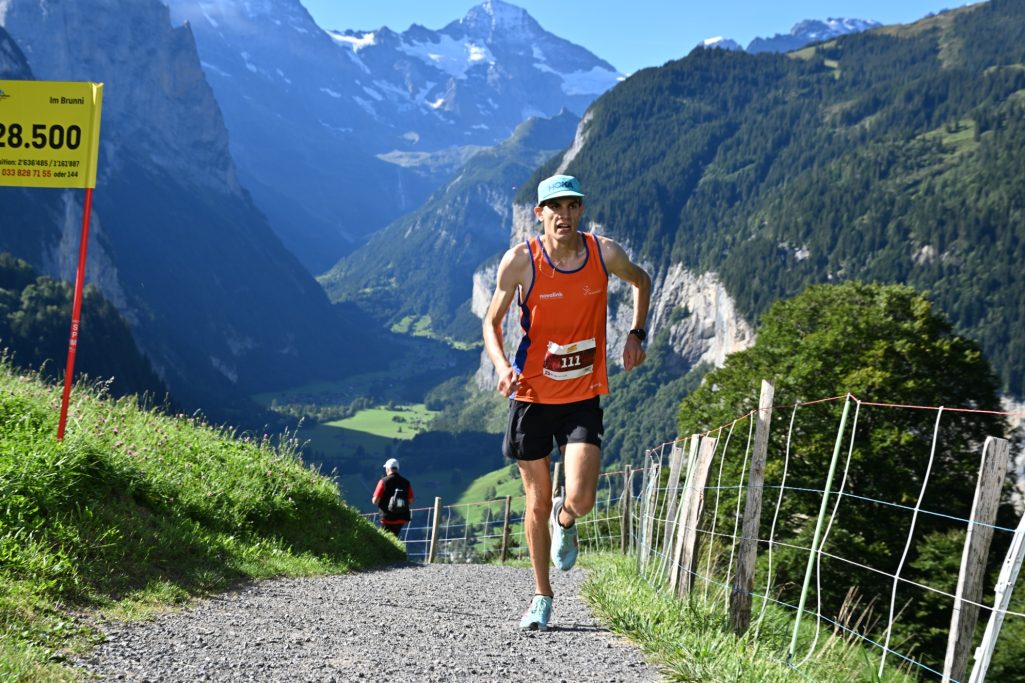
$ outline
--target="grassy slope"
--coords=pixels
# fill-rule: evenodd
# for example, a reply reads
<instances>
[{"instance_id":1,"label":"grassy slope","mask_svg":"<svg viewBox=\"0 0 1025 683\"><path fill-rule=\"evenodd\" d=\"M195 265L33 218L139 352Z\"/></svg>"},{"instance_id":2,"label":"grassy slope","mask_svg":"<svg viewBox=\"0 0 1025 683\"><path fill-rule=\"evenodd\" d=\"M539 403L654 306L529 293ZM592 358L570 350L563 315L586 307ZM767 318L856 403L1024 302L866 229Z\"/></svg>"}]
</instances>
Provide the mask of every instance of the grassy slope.
<instances>
[{"instance_id":1,"label":"grassy slope","mask_svg":"<svg viewBox=\"0 0 1025 683\"><path fill-rule=\"evenodd\" d=\"M893 659L881 678L877 677L878 652L846 641L824 626L816 641L813 619L803 621L794 662L789 662L787 657L793 629L793 611L770 606L759 624L760 600L753 605L752 624L747 636L739 638L731 630L722 587L711 587L705 600L703 585L696 584L691 599L676 599L670 590L637 574L636 559L613 554L587 555L582 561L590 574L582 592L599 618L612 630L637 642L660 668L668 680L708 683L776 683L809 681L892 682L910 683L915 680ZM814 649L814 654L806 660L805 654Z\"/></svg>"},{"instance_id":2,"label":"grassy slope","mask_svg":"<svg viewBox=\"0 0 1025 683\"><path fill-rule=\"evenodd\" d=\"M494 519L500 519L504 512L504 496L511 496L511 515L516 518L522 517L525 505L523 486L518 471L507 466L478 477L457 500L456 505L467 505L465 515L471 523L480 523L485 518L486 512L489 508ZM502 499L497 502L486 505L475 505L473 504L496 499Z\"/></svg>"},{"instance_id":3,"label":"grassy slope","mask_svg":"<svg viewBox=\"0 0 1025 683\"><path fill-rule=\"evenodd\" d=\"M61 391L30 376L18 375L3 363L0 372L0 680L60 680L74 677L60 662L63 652L85 646L94 632L88 624L102 615L144 613L253 578L346 571L405 558L400 546L376 530L340 499L334 482L305 467L295 454L295 442L278 443L263 436L237 435L183 416L170 417L138 409L132 400L109 401L80 386L73 393L66 439L60 444L55 438Z\"/></svg>"}]
</instances>

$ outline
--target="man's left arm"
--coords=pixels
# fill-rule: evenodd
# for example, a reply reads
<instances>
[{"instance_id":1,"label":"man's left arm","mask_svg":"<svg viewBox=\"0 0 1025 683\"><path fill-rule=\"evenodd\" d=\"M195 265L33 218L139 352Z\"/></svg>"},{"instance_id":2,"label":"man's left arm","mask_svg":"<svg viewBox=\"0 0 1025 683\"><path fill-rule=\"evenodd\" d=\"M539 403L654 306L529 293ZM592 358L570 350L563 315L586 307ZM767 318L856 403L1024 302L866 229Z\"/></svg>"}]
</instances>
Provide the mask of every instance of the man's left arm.
<instances>
[{"instance_id":1,"label":"man's left arm","mask_svg":"<svg viewBox=\"0 0 1025 683\"><path fill-rule=\"evenodd\" d=\"M651 280L646 271L631 261L624 249L613 240L602 237L601 242L602 253L606 267L610 272L633 286L633 320L631 329L644 329L650 304ZM634 335L628 333L623 351L623 367L628 371L644 362L646 355L641 341Z\"/></svg>"}]
</instances>

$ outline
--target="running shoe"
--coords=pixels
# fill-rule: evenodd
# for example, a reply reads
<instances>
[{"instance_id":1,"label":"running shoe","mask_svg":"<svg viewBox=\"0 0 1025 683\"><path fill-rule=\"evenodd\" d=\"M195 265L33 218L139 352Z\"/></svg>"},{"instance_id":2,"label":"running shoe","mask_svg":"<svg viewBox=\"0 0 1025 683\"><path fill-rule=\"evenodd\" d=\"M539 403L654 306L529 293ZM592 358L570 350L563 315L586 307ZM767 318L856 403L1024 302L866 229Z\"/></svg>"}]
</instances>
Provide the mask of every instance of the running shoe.
<instances>
[{"instance_id":1,"label":"running shoe","mask_svg":"<svg viewBox=\"0 0 1025 683\"><path fill-rule=\"evenodd\" d=\"M552 597L544 595L535 595L528 610L524 614L520 622L520 628L523 630L529 630L546 631L550 620L553 600Z\"/></svg>"},{"instance_id":2,"label":"running shoe","mask_svg":"<svg viewBox=\"0 0 1025 683\"><path fill-rule=\"evenodd\" d=\"M575 524L568 528L562 527L558 520L563 506L563 499L559 497L554 500L551 519L551 559L560 570L567 571L573 567L576 561L578 553L578 536Z\"/></svg>"}]
</instances>

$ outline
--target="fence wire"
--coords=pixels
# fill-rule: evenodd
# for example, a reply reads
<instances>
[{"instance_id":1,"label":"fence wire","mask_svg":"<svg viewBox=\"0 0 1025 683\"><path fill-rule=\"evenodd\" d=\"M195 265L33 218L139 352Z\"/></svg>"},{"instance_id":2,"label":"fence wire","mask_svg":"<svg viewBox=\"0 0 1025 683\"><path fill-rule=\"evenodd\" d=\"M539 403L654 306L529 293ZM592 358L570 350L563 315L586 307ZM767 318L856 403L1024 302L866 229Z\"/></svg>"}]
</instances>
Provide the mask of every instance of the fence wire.
<instances>
[{"instance_id":1,"label":"fence wire","mask_svg":"<svg viewBox=\"0 0 1025 683\"><path fill-rule=\"evenodd\" d=\"M1025 620L1020 601L1009 606L1021 561L1025 521L1014 527L942 507L946 501L930 496L940 449L948 460L958 444L941 443L941 423L950 415L962 423L976 413L992 415L992 411L862 402L851 395L790 404L785 436L765 457L766 481L750 482L757 409L706 433L660 443L646 452L643 465L602 473L594 510L577 520L581 552L622 549L636 558L638 571L654 589L699 598L731 609L731 596L737 593L744 497L753 486L768 495L762 504L765 520L754 540L759 554L753 589L745 593L756 607L750 633L756 638L769 607L793 614L795 645L802 614L812 621L803 631L803 650L780 659L791 671L813 681L806 662L838 639L878 652L878 677L887 669L921 678L980 683L979 660L991 656L977 651L973 677L948 675L937 655L906 650L896 631L904 633L917 606L942 604L948 614L971 606L980 612L976 634L985 628L992 648L1002 619ZM505 519L506 498L412 509L412 520L400 533L410 560L418 562L435 562L457 563L528 559L523 512L525 496L509 497L510 515ZM923 580L908 571L922 546L924 526L993 534L992 549L1010 548L997 590L976 600L960 592L958 572ZM894 437L926 445L924 463L899 463L906 482L893 500L881 495L882 488L863 490L865 474L854 470L874 430L891 430ZM856 517L884 519L902 527L898 561L894 566L880 566L860 554L842 520ZM818 439L835 438L833 465L839 473L837 486L814 484L830 464L826 454L807 450L812 426L826 424L821 418L804 422L806 410L834 410L844 401L854 402L853 421ZM794 597L795 586L777 584L780 564L795 557L808 557L809 577L799 602ZM815 521L800 511L814 507L821 503L821 539L799 531ZM849 586L885 584L889 587L878 595L864 595L829 585L831 580ZM932 429L924 429L893 411L935 413ZM956 454L972 463L980 461L977 449ZM822 627L831 633L820 647ZM804 605L805 593L814 593L814 600ZM840 604L826 598L844 593ZM707 452L700 449L702 439L710 440ZM365 515L378 522L379 513Z\"/></svg>"}]
</instances>

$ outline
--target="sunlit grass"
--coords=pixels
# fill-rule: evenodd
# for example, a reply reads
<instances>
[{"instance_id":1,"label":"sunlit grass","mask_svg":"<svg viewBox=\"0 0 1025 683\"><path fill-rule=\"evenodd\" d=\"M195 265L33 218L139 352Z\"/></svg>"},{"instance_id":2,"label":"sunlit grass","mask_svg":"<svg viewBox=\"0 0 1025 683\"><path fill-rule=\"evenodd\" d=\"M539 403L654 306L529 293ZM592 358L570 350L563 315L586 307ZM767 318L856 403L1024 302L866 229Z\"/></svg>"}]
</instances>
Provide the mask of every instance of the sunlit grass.
<instances>
[{"instance_id":1,"label":"sunlit grass","mask_svg":"<svg viewBox=\"0 0 1025 683\"><path fill-rule=\"evenodd\" d=\"M813 656L803 661L812 640L812 625L802 624L796 661L789 661L787 656L792 635L793 613L769 605L759 625L740 638L732 632L722 588L711 590L705 600L704 591L695 590L688 598L676 598L670 589L656 581L649 582L637 570L636 558L609 553L599 554L588 553L580 558L589 573L583 589L584 596L606 626L639 644L670 680L707 683L778 683L804 681L890 681L904 683L915 680L902 671L891 668L881 679L876 676L877 658L873 660L865 649L827 632L820 636ZM756 605L754 622L760 613Z\"/></svg>"},{"instance_id":2,"label":"sunlit grass","mask_svg":"<svg viewBox=\"0 0 1025 683\"><path fill-rule=\"evenodd\" d=\"M425 430L436 411L428 410L424 404L413 404L415 405L392 407L380 407L363 410L348 418L326 423L327 427L340 428L389 439L406 440Z\"/></svg>"},{"instance_id":3,"label":"sunlit grass","mask_svg":"<svg viewBox=\"0 0 1025 683\"><path fill-rule=\"evenodd\" d=\"M0 363L0 680L64 680L63 654L87 647L95 632L90 624L97 619L134 618L176 606L242 581L274 576L342 572L405 558L400 545L370 525L340 498L334 481L303 465L293 435L238 434L185 415L170 416L139 409L134 398L112 400L103 396L102 387L75 387L65 441L55 441L61 390Z\"/></svg>"}]
</instances>

